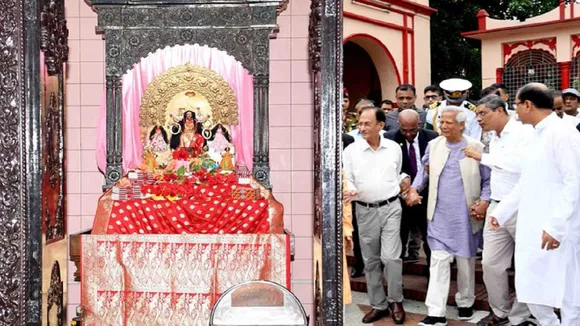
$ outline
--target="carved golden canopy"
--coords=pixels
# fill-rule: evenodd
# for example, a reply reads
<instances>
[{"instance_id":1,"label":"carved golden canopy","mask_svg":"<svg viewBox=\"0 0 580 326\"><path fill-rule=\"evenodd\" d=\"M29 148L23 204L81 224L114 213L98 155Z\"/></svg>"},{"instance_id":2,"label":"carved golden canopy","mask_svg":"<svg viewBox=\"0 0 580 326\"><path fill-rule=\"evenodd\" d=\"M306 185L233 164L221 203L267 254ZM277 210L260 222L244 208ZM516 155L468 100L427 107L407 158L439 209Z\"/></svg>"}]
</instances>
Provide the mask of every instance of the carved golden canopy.
<instances>
[{"instance_id":1,"label":"carved golden canopy","mask_svg":"<svg viewBox=\"0 0 580 326\"><path fill-rule=\"evenodd\" d=\"M188 64L184 64L169 69L155 78L150 84L144 93L141 103L140 112L140 126L145 127L157 125L163 125L166 118L166 112L168 104L176 94L187 91L194 91L206 98L211 108L211 118L212 124L235 125L239 124L238 117L238 109L236 97L232 89L227 82L217 73L207 68L200 66Z\"/></svg>"}]
</instances>

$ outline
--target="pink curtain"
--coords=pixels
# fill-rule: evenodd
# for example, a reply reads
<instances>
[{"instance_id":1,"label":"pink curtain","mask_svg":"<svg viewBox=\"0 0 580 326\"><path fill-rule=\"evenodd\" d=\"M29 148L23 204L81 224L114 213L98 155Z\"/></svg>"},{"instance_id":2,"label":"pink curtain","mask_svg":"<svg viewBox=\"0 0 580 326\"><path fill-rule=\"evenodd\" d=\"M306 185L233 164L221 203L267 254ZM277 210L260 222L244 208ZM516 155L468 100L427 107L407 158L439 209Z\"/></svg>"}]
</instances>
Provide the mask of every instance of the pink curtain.
<instances>
[{"instance_id":1,"label":"pink curtain","mask_svg":"<svg viewBox=\"0 0 580 326\"><path fill-rule=\"evenodd\" d=\"M181 45L160 49L144 58L123 76L122 85L123 98L122 102L123 122L123 172L141 165L142 160L143 146L141 142L139 120L141 99L149 84L160 74L173 67L187 63L208 68L222 76L233 90L237 99L239 119L239 124L231 127L232 142L236 149L235 158L238 163L247 165L250 171L252 167L253 151L253 78L235 58L220 50L196 44L192 45ZM96 155L99 169L104 172L106 168L106 107L105 96L103 96L100 118L97 130L97 138Z\"/></svg>"}]
</instances>

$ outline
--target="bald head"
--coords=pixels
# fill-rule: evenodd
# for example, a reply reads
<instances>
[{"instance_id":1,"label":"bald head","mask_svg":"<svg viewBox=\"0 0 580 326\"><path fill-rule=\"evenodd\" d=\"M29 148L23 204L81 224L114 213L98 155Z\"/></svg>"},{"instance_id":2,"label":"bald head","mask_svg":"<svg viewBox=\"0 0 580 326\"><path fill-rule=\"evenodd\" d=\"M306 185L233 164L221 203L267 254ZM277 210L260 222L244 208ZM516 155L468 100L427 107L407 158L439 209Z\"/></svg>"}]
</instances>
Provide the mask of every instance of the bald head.
<instances>
[{"instance_id":1,"label":"bald head","mask_svg":"<svg viewBox=\"0 0 580 326\"><path fill-rule=\"evenodd\" d=\"M399 130L406 140L411 141L415 139L420 129L420 118L419 113L412 109L405 109L399 113L398 118Z\"/></svg>"},{"instance_id":2,"label":"bald head","mask_svg":"<svg viewBox=\"0 0 580 326\"><path fill-rule=\"evenodd\" d=\"M541 83L534 82L530 83L529 83L523 87L527 86L535 89L541 91L547 91L550 89L545 85Z\"/></svg>"},{"instance_id":3,"label":"bald head","mask_svg":"<svg viewBox=\"0 0 580 326\"><path fill-rule=\"evenodd\" d=\"M538 109L544 109L552 111L554 98L552 93L546 85L539 83L529 83L520 88L516 97L517 102L522 103L528 102L532 105Z\"/></svg>"},{"instance_id":4,"label":"bald head","mask_svg":"<svg viewBox=\"0 0 580 326\"><path fill-rule=\"evenodd\" d=\"M399 124L405 123L406 124L413 124L417 125L419 123L420 119L418 112L412 109L405 109L399 113L398 118Z\"/></svg>"},{"instance_id":5,"label":"bald head","mask_svg":"<svg viewBox=\"0 0 580 326\"><path fill-rule=\"evenodd\" d=\"M551 114L554 106L554 97L552 93L546 85L538 83L529 83L520 88L516 96L516 111L521 122L525 124L530 124L534 126L536 125L546 117Z\"/></svg>"}]
</instances>

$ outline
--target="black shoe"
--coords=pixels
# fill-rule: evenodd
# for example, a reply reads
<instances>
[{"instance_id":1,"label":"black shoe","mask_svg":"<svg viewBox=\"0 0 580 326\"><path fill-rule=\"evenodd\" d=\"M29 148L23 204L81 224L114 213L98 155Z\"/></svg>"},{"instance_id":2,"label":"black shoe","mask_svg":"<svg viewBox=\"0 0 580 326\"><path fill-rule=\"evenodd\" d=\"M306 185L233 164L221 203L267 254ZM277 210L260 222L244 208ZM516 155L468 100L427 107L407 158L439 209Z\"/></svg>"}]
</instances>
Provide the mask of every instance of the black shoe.
<instances>
[{"instance_id":1,"label":"black shoe","mask_svg":"<svg viewBox=\"0 0 580 326\"><path fill-rule=\"evenodd\" d=\"M403 258L403 262L406 263L414 264L419 262L419 257L414 255L410 255Z\"/></svg>"},{"instance_id":2,"label":"black shoe","mask_svg":"<svg viewBox=\"0 0 580 326\"><path fill-rule=\"evenodd\" d=\"M425 319L418 323L418 326L446 326L447 324L447 319L444 317L433 317L429 316L425 318Z\"/></svg>"},{"instance_id":3,"label":"black shoe","mask_svg":"<svg viewBox=\"0 0 580 326\"><path fill-rule=\"evenodd\" d=\"M473 316L474 312L473 307L459 307L458 310L458 314L459 320L465 321L463 320L469 320L473 318Z\"/></svg>"}]
</instances>

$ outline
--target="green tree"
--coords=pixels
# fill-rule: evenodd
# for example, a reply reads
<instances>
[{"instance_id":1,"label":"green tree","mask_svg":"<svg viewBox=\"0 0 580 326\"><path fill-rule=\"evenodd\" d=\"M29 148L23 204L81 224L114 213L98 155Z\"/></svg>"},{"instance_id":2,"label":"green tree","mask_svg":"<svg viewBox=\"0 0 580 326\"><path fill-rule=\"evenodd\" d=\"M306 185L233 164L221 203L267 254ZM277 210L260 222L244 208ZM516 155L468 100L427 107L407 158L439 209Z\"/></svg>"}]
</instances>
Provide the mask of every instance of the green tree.
<instances>
[{"instance_id":1,"label":"green tree","mask_svg":"<svg viewBox=\"0 0 580 326\"><path fill-rule=\"evenodd\" d=\"M480 9L485 9L492 18L501 19L514 19L523 20L552 10L559 4L559 0L431 0L429 5L439 11L431 16L431 64L432 82L436 84L448 78L460 77L470 80L473 84L474 95L477 95L482 87L481 82L481 46L480 41L461 37L460 32L478 30L476 15Z\"/></svg>"}]
</instances>

